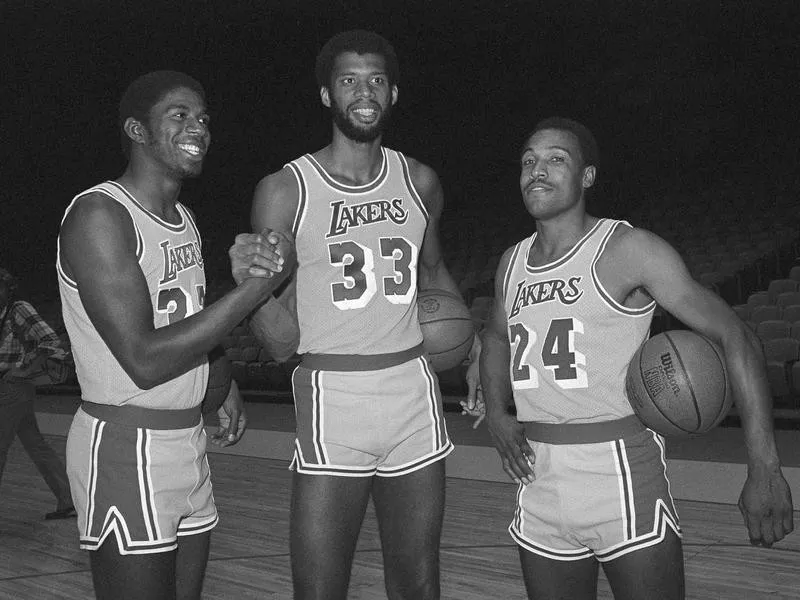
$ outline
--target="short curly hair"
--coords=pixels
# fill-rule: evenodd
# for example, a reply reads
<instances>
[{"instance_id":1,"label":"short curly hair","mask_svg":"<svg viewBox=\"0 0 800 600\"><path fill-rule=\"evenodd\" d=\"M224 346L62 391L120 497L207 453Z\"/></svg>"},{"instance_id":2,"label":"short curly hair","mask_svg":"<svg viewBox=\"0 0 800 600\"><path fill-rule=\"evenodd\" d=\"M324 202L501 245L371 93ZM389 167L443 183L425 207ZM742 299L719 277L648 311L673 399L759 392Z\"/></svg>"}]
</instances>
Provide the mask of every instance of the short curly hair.
<instances>
[{"instance_id":1,"label":"short curly hair","mask_svg":"<svg viewBox=\"0 0 800 600\"><path fill-rule=\"evenodd\" d=\"M546 129L552 129L571 132L578 139L581 155L585 166L598 166L599 160L599 152L597 143L594 136L586 126L579 122L572 119L561 117L550 117L539 121L533 129L528 133L523 142L523 147L520 154L524 153L524 145L536 132Z\"/></svg>"},{"instance_id":2,"label":"short curly hair","mask_svg":"<svg viewBox=\"0 0 800 600\"><path fill-rule=\"evenodd\" d=\"M129 118L133 118L143 123L147 123L149 112L166 94L177 88L185 87L195 92L205 101L205 92L201 84L190 76L182 72L167 70L159 70L142 75L130 83L122 97L119 106L119 123L122 148L126 157L130 159L130 140L124 130L125 121Z\"/></svg>"},{"instance_id":3,"label":"short curly hair","mask_svg":"<svg viewBox=\"0 0 800 600\"><path fill-rule=\"evenodd\" d=\"M334 62L339 55L346 52L354 52L360 55L369 53L381 55L386 62L387 74L390 85L397 85L399 80L399 64L396 53L392 45L382 36L371 31L363 30L349 30L335 35L326 42L317 56L315 70L318 87L329 87Z\"/></svg>"}]
</instances>

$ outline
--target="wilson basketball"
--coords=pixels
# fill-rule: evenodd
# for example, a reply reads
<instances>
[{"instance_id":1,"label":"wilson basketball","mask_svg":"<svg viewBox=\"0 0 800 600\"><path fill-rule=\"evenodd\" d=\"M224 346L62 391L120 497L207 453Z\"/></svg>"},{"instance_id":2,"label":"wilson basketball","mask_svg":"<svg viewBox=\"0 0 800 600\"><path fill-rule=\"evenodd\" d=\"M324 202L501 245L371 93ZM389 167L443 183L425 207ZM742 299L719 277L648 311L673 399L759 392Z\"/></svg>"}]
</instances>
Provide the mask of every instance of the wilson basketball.
<instances>
[{"instance_id":1,"label":"wilson basketball","mask_svg":"<svg viewBox=\"0 0 800 600\"><path fill-rule=\"evenodd\" d=\"M664 435L679 436L703 433L715 427L728 413L732 404L732 394L727 375L724 355L720 347L704 336L687 330L675 330L661 333L649 339L638 349L629 365L626 380L626 390L629 402L640 419L650 428Z\"/></svg>"},{"instance_id":2,"label":"wilson basketball","mask_svg":"<svg viewBox=\"0 0 800 600\"><path fill-rule=\"evenodd\" d=\"M230 362L224 351L221 347L216 347L209 355L209 373L207 389L202 404L202 412L204 415L215 414L227 397L231 384L232 375Z\"/></svg>"},{"instance_id":3,"label":"wilson basketball","mask_svg":"<svg viewBox=\"0 0 800 600\"><path fill-rule=\"evenodd\" d=\"M418 316L423 336L423 345L434 370L438 372L447 370L457 366L465 360L472 346L474 334L474 327L469 310L461 298L442 290L430 289L419 292L417 299Z\"/></svg>"}]
</instances>

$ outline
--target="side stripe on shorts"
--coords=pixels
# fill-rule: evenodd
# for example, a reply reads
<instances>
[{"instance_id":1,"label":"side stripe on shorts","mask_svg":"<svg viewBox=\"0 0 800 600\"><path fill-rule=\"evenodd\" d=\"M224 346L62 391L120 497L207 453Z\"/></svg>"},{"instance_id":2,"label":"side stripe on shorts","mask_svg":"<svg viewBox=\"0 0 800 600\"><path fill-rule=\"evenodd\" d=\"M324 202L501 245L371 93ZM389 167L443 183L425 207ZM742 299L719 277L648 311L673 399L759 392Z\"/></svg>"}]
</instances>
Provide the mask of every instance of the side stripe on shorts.
<instances>
[{"instance_id":1,"label":"side stripe on shorts","mask_svg":"<svg viewBox=\"0 0 800 600\"><path fill-rule=\"evenodd\" d=\"M146 527L149 540L160 539L161 535L156 512L156 504L153 496L154 492L150 470L150 436L148 430L141 428L137 428L137 470L142 513Z\"/></svg>"},{"instance_id":2,"label":"side stripe on shorts","mask_svg":"<svg viewBox=\"0 0 800 600\"><path fill-rule=\"evenodd\" d=\"M90 473L88 495L88 516L84 533L87 537L91 535L91 526L94 520L95 504L94 500L97 486L98 462L98 453L102 438L103 431L106 423L93 418L89 472Z\"/></svg>"},{"instance_id":3,"label":"side stripe on shorts","mask_svg":"<svg viewBox=\"0 0 800 600\"><path fill-rule=\"evenodd\" d=\"M324 417L323 412L324 390L322 384L322 371L316 370L312 372L312 389L313 433L313 438L317 462L321 465L327 465L329 461L324 444Z\"/></svg>"},{"instance_id":4,"label":"side stripe on shorts","mask_svg":"<svg viewBox=\"0 0 800 600\"><path fill-rule=\"evenodd\" d=\"M633 505L633 494L631 473L626 453L624 440L621 439L611 442L614 459L614 463L618 476L618 480L620 504L620 513L623 517L623 539L629 540L635 537L636 528L635 515L635 511Z\"/></svg>"},{"instance_id":5,"label":"side stripe on shorts","mask_svg":"<svg viewBox=\"0 0 800 600\"><path fill-rule=\"evenodd\" d=\"M435 451L443 447L447 438L444 428L444 419L440 409L439 394L439 389L431 372L429 363L423 357L417 359L421 365L426 379L428 390L428 400L430 409L431 423L433 433L432 437L433 441L432 451Z\"/></svg>"}]
</instances>

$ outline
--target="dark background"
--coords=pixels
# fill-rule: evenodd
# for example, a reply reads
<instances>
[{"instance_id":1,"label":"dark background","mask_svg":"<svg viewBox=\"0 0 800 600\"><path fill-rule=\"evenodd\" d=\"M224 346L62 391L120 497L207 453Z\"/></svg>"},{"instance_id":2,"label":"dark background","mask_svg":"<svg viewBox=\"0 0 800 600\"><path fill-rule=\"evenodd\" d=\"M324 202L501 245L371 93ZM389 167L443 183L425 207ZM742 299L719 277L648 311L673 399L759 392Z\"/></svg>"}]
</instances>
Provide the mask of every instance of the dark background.
<instances>
[{"instance_id":1,"label":"dark background","mask_svg":"<svg viewBox=\"0 0 800 600\"><path fill-rule=\"evenodd\" d=\"M182 199L195 209L206 241L204 253L210 277L226 278L226 252L236 232L248 229L250 197L257 180L300 154L318 149L329 141L330 127L312 76L315 54L331 35L346 28L370 28L384 35L394 44L401 62L400 102L385 143L431 165L441 175L447 198L445 227L457 227L455 214L507 213L510 222L525 219L517 186L517 149L531 125L547 115L573 116L594 130L601 147L601 183L594 212L624 217L641 202L667 202L673 194L693 194L726 181L729 190L741 185L766 197L777 188L793 190L798 180L798 2L627 1L512 1L458 2L230 0L175 2L102 0L4 0L0 6L0 38L3 42L0 199L2 213L0 263L15 272L31 297L55 294L55 240L64 208L75 194L102 180L118 176L124 168L116 122L116 104L130 80L149 70L168 68L186 71L205 84L212 116L212 147L201 178L186 185Z\"/></svg>"}]
</instances>

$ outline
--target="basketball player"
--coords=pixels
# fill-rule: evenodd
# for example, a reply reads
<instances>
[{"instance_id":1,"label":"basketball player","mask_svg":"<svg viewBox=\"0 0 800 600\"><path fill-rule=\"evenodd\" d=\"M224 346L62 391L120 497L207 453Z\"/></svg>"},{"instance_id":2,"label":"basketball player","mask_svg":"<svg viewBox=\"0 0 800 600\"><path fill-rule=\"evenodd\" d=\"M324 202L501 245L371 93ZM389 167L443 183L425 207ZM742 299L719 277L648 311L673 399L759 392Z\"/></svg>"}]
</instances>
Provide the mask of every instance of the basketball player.
<instances>
[{"instance_id":1,"label":"basketball player","mask_svg":"<svg viewBox=\"0 0 800 600\"><path fill-rule=\"evenodd\" d=\"M205 287L201 242L192 213L178 200L183 179L199 175L211 138L203 88L188 75L170 71L156 71L133 80L121 99L119 115L124 149L130 162L116 181L106 181L76 196L65 212L59 238L58 275L65 324L71 340L83 401L75 416L67 439L67 466L78 518L81 548L89 550L96 597L112 599L199 598L209 550L210 531L218 522L205 453L206 440L200 410L208 373L207 353L281 282L291 266L291 241L280 234L240 236L229 252L237 287L203 311Z\"/></svg>"},{"instance_id":2,"label":"basketball player","mask_svg":"<svg viewBox=\"0 0 800 600\"><path fill-rule=\"evenodd\" d=\"M332 141L327 147L301 157L260 181L255 192L252 215L253 229L291 230L296 240L298 264L295 280L301 363L292 376L298 426L292 467L293 471L290 538L295 599L345 599L355 547L369 498L373 497L381 535L386 588L389 599L439 599L439 546L444 504L445 458L453 448L446 432L438 381L422 350L416 307L417 289L440 288L461 296L443 261L437 230L444 199L437 175L429 167L381 145L382 134L398 96L398 62L392 46L381 36L367 31L348 31L330 38L317 57L316 71L321 101L332 114ZM270 348L272 323L265 307L250 320L254 331Z\"/></svg>"},{"instance_id":3,"label":"basketball player","mask_svg":"<svg viewBox=\"0 0 800 600\"><path fill-rule=\"evenodd\" d=\"M528 596L537 599L595 599L599 564L603 566L616 599L638 600L643 598L676 599L685 597L680 525L665 475L664 439L641 425L624 396L626 366L647 335L656 302L694 329L722 345L742 420L749 461L740 503L752 544L772 545L793 530L791 493L781 471L771 424L769 392L758 341L723 301L692 279L677 252L656 235L619 221L594 217L586 212L586 194L597 178L597 146L591 133L581 124L560 117L541 121L527 138L521 152L520 186L525 206L536 222L536 233L506 250L497 269L494 308L483 337L480 364L487 423L507 474L519 484L516 513L508 530L518 545ZM517 409L516 419L506 411L512 396Z\"/></svg>"}]
</instances>

